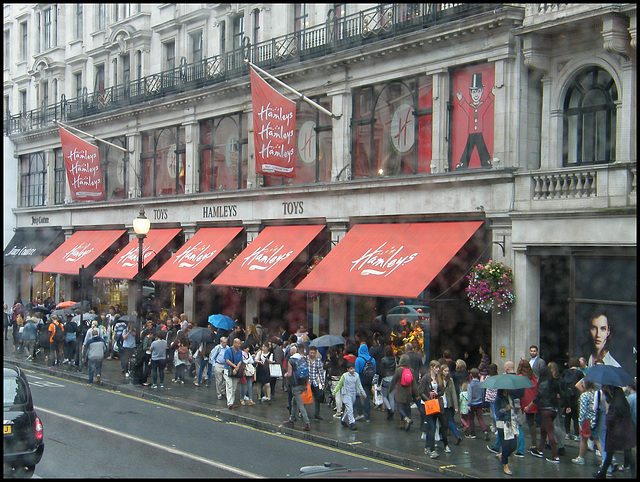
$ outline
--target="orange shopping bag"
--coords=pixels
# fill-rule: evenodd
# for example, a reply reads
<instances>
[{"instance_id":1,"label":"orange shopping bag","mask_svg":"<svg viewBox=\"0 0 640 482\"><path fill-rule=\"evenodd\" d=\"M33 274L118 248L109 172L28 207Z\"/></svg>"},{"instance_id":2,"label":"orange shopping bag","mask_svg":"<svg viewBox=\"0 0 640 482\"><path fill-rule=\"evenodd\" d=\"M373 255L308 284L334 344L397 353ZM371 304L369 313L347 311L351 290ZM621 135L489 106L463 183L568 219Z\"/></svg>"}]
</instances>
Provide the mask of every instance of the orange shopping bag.
<instances>
[{"instance_id":1,"label":"orange shopping bag","mask_svg":"<svg viewBox=\"0 0 640 482\"><path fill-rule=\"evenodd\" d=\"M313 396L310 383L308 382L305 390L302 394L302 398L303 404L309 404L313 403Z\"/></svg>"}]
</instances>

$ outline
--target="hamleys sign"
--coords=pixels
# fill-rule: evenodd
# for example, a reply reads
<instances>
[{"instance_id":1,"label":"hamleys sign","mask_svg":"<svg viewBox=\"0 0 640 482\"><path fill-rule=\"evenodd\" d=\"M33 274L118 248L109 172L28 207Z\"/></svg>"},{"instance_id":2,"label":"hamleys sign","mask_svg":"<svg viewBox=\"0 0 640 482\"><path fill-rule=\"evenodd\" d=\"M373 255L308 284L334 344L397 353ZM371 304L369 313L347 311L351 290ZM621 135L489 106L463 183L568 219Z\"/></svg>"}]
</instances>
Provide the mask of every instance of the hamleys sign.
<instances>
[{"instance_id":1,"label":"hamleys sign","mask_svg":"<svg viewBox=\"0 0 640 482\"><path fill-rule=\"evenodd\" d=\"M70 249L61 257L64 262L76 263L80 261L94 251L94 247L90 243L82 243L75 245Z\"/></svg>"},{"instance_id":2,"label":"hamleys sign","mask_svg":"<svg viewBox=\"0 0 640 482\"><path fill-rule=\"evenodd\" d=\"M257 249L247 256L243 258L242 267L247 266L249 271L258 270L268 271L278 264L291 257L293 250L287 250L284 244L278 244L273 241L266 244L268 245L258 247Z\"/></svg>"},{"instance_id":3,"label":"hamleys sign","mask_svg":"<svg viewBox=\"0 0 640 482\"><path fill-rule=\"evenodd\" d=\"M388 247L386 242L380 245L376 248L370 248L361 256L357 259L351 262L351 267L350 272L359 271L362 276L366 276L370 275L387 277L399 268L408 264L415 260L419 253L407 251L404 245L398 246L392 245Z\"/></svg>"}]
</instances>

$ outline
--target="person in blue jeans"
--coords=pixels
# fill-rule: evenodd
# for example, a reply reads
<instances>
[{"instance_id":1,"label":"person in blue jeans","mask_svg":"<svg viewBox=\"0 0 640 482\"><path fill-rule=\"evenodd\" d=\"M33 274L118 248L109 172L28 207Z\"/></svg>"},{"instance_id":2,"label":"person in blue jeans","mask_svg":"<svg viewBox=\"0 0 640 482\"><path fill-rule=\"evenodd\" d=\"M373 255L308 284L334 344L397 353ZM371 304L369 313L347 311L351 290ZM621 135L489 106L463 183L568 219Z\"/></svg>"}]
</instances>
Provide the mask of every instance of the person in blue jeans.
<instances>
[{"instance_id":1,"label":"person in blue jeans","mask_svg":"<svg viewBox=\"0 0 640 482\"><path fill-rule=\"evenodd\" d=\"M161 330L157 330L155 334L155 338L150 347L151 355L151 365L152 379L153 383L152 388L157 388L158 372L159 374L160 387L163 388L164 378L164 373L166 365L166 354L167 346L165 338L165 333Z\"/></svg>"},{"instance_id":2,"label":"person in blue jeans","mask_svg":"<svg viewBox=\"0 0 640 482\"><path fill-rule=\"evenodd\" d=\"M521 424L518 424L519 432L517 438L517 445L514 456L521 458L524 458L524 449L525 445L524 432ZM521 412L520 400L524 395L524 389L517 390L513 390L509 391L509 395L514 402L516 413ZM495 443L491 446L487 445L488 450L493 453L497 454L501 453L501 441L499 437L496 437ZM508 360L505 364L505 373L515 374L514 367L514 363ZM495 400L492 404L492 413L496 413L496 403Z\"/></svg>"}]
</instances>

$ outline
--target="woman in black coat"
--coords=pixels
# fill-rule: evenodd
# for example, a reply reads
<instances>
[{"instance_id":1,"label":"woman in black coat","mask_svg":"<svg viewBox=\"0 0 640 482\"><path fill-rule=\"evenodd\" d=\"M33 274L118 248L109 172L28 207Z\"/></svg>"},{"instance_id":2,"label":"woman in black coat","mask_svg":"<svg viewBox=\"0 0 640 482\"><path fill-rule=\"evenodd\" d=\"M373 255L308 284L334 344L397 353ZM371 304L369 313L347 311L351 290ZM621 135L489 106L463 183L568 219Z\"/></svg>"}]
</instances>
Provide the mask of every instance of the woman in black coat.
<instances>
[{"instance_id":1,"label":"woman in black coat","mask_svg":"<svg viewBox=\"0 0 640 482\"><path fill-rule=\"evenodd\" d=\"M636 470L635 459L632 455L631 451L636 444L636 430L632 420L630 407L621 387L603 386L603 391L609 404L606 419L607 433L606 431L605 447L606 453L603 464L598 472L592 475L596 478L605 478L608 469L612 462L614 452L619 451L624 451L624 467L631 469L632 478L636 479Z\"/></svg>"},{"instance_id":2,"label":"woman in black coat","mask_svg":"<svg viewBox=\"0 0 640 482\"><path fill-rule=\"evenodd\" d=\"M541 367L537 393L534 399L525 407L525 411L529 409L532 405L537 404L539 412L541 416L541 435L537 448L531 450L531 454L541 458L544 456L542 452L548 436L553 455L552 458L547 458L548 462L559 463L557 443L554 432L553 421L558 416L559 406L559 384L553 376L549 367L546 365Z\"/></svg>"}]
</instances>

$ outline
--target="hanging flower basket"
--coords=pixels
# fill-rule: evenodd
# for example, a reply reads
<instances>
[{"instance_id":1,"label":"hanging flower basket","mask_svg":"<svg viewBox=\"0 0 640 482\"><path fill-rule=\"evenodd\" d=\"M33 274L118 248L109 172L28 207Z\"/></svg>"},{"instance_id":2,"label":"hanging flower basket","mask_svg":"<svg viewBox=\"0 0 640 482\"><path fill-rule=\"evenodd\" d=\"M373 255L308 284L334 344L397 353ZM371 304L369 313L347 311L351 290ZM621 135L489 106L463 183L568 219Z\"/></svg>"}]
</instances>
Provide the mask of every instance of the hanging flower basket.
<instances>
[{"instance_id":1,"label":"hanging flower basket","mask_svg":"<svg viewBox=\"0 0 640 482\"><path fill-rule=\"evenodd\" d=\"M310 263L307 269L307 273L309 273L323 260L322 256L317 255L312 258ZM308 298L312 301L313 301L317 300L319 296L319 292L308 292Z\"/></svg>"},{"instance_id":2,"label":"hanging flower basket","mask_svg":"<svg viewBox=\"0 0 640 482\"><path fill-rule=\"evenodd\" d=\"M494 308L499 315L504 310L509 310L515 301L515 297L513 293L513 274L512 270L501 262L496 262L490 259L485 265L479 264L472 269L467 277L469 281L469 286L465 289L469 298L470 306L481 310L488 313Z\"/></svg>"}]
</instances>

